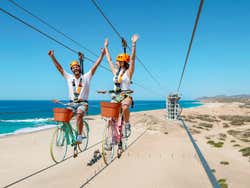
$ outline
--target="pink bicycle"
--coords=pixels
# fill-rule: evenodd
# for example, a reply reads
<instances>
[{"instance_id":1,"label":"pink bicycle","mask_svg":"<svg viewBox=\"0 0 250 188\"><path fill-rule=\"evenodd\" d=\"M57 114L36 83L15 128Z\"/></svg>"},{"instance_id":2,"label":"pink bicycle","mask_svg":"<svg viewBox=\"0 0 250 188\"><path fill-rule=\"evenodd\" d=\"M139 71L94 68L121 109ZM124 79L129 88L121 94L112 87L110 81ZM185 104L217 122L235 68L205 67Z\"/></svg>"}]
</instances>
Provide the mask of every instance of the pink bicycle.
<instances>
[{"instance_id":1,"label":"pink bicycle","mask_svg":"<svg viewBox=\"0 0 250 188\"><path fill-rule=\"evenodd\" d=\"M125 130L123 114L120 101L121 101L121 97L126 97L133 92L132 90L128 90L122 91L118 93L112 90L110 91L98 91L98 93L100 93L104 94L108 93L113 95L112 98L111 102L101 102L101 116L105 119L106 123L103 136L102 147L102 156L105 163L107 166L114 158L115 147L116 149L117 147L117 157L120 158L123 151L126 150L127 146L128 138L124 136L126 135Z\"/></svg>"}]
</instances>

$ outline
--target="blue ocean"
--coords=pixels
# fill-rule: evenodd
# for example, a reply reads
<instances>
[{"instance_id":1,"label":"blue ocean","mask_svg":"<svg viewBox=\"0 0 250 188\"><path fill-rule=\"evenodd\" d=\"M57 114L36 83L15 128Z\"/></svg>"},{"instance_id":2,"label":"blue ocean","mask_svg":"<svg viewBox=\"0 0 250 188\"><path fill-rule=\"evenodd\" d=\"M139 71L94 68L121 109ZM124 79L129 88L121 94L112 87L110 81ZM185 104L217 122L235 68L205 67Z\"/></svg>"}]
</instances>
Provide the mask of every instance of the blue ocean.
<instances>
[{"instance_id":1,"label":"blue ocean","mask_svg":"<svg viewBox=\"0 0 250 188\"><path fill-rule=\"evenodd\" d=\"M62 105L54 103L50 101L40 100L29 101L23 100L0 100L0 136L11 134L16 134L24 132L29 132L47 128L55 126L55 122L53 120L53 108L58 107L63 107ZM162 109L166 108L166 101L150 101L135 101L134 108L131 109L132 112L158 109ZM100 114L100 101L89 101L89 108L88 115L95 115ZM180 101L180 105L184 108L194 107L202 105L199 101L189 100Z\"/></svg>"}]
</instances>

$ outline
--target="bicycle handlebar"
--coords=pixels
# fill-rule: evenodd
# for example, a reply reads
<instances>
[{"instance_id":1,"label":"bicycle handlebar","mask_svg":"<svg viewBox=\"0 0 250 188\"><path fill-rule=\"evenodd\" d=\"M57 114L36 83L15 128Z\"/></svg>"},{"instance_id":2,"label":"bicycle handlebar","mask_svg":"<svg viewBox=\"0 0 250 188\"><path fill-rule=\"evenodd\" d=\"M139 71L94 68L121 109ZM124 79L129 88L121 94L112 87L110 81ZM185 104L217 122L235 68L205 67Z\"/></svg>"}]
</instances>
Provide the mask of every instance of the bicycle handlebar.
<instances>
[{"instance_id":1,"label":"bicycle handlebar","mask_svg":"<svg viewBox=\"0 0 250 188\"><path fill-rule=\"evenodd\" d=\"M66 106L73 107L75 103L73 102L71 102L65 103L59 100L52 100L52 102ZM78 102L81 103L85 103L88 104L86 102L82 101Z\"/></svg>"},{"instance_id":2,"label":"bicycle handlebar","mask_svg":"<svg viewBox=\"0 0 250 188\"><path fill-rule=\"evenodd\" d=\"M111 90L100 90L96 92L99 94L105 94L109 93L107 94L117 93L121 93L130 94L134 92L133 90L123 90L119 91Z\"/></svg>"}]
</instances>

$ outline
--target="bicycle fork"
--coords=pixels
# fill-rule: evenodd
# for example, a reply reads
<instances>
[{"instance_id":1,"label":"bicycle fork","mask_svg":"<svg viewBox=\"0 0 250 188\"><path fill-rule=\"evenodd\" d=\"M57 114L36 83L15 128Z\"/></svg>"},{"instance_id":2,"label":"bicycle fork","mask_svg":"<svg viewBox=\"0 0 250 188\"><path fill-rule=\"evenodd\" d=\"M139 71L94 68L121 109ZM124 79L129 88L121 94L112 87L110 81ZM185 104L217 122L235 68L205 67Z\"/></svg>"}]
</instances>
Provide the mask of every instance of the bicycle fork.
<instances>
[{"instance_id":1,"label":"bicycle fork","mask_svg":"<svg viewBox=\"0 0 250 188\"><path fill-rule=\"evenodd\" d=\"M75 135L71 127L68 123L65 123L65 127L66 131L70 134L66 134L67 145L68 143L69 145L71 142L71 146L73 146L73 151L74 149L73 153L73 156L74 158L77 157L78 153L77 145L75 136L73 135Z\"/></svg>"}]
</instances>

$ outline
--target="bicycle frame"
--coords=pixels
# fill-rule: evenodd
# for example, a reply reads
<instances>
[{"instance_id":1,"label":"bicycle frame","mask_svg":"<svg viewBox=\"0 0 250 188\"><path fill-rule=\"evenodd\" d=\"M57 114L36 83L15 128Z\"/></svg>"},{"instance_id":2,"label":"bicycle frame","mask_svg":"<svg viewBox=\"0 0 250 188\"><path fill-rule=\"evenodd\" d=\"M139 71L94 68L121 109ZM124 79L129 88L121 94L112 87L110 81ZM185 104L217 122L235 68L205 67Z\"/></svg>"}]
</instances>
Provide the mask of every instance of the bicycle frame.
<instances>
[{"instance_id":1,"label":"bicycle frame","mask_svg":"<svg viewBox=\"0 0 250 188\"><path fill-rule=\"evenodd\" d=\"M121 111L118 119L111 118L109 121L109 124L110 122L113 130L112 133L113 138L115 139L116 143L119 143L121 140L123 136L122 130L124 123L123 117L123 113Z\"/></svg>"},{"instance_id":2,"label":"bicycle frame","mask_svg":"<svg viewBox=\"0 0 250 188\"><path fill-rule=\"evenodd\" d=\"M65 136L67 145L74 145L76 143L76 139L77 131L73 128L69 122L64 122L61 128L63 128L65 132Z\"/></svg>"},{"instance_id":3,"label":"bicycle frame","mask_svg":"<svg viewBox=\"0 0 250 188\"><path fill-rule=\"evenodd\" d=\"M70 122L63 122L61 126L58 126L58 128L63 128L65 132L65 136L67 144L68 145L74 145L76 142L76 137L78 134L78 130L75 130L72 126ZM89 131L89 127L87 122L85 122L87 121L83 119L83 126L86 126L88 133ZM77 125L76 126L77 128ZM84 137L83 138L84 140Z\"/></svg>"}]
</instances>

